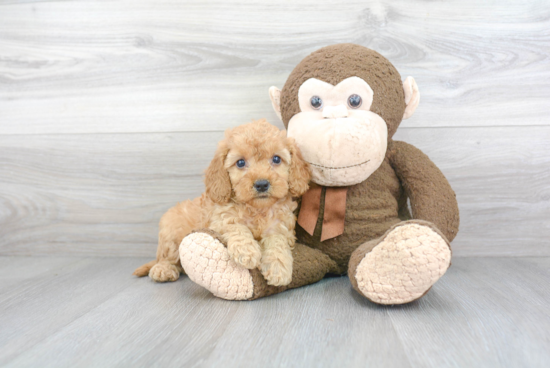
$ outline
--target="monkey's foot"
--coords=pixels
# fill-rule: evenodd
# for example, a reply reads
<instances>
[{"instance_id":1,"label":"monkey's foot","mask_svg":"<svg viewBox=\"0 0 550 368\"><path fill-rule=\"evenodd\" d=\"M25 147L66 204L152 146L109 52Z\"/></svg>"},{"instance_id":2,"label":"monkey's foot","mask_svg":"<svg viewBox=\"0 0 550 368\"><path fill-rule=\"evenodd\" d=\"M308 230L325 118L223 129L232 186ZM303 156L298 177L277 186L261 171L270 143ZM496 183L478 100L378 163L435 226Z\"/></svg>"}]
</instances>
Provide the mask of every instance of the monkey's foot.
<instances>
[{"instance_id":1,"label":"monkey's foot","mask_svg":"<svg viewBox=\"0 0 550 368\"><path fill-rule=\"evenodd\" d=\"M192 233L183 239L179 249L181 264L186 273L192 281L205 288L218 297L229 300L246 300L252 298L254 287L252 277L250 271L235 262L229 255L227 248L223 243L207 230Z\"/></svg>"},{"instance_id":2,"label":"monkey's foot","mask_svg":"<svg viewBox=\"0 0 550 368\"><path fill-rule=\"evenodd\" d=\"M382 237L362 245L353 254L349 266L349 276L353 286L357 291L370 300L379 304L404 304L418 299L427 293L432 286L446 271L450 265L451 257L451 250L447 241L431 223L420 221L401 222L392 228Z\"/></svg>"}]
</instances>

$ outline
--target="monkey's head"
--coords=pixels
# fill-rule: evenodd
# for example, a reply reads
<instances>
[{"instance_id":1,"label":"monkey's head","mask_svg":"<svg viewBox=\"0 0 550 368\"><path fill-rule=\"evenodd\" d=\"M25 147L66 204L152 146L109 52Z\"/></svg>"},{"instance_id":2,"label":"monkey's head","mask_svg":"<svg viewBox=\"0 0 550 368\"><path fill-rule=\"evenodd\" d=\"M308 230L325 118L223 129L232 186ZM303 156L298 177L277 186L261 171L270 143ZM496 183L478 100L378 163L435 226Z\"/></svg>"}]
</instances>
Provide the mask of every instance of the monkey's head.
<instances>
[{"instance_id":1,"label":"monkey's head","mask_svg":"<svg viewBox=\"0 0 550 368\"><path fill-rule=\"evenodd\" d=\"M270 88L269 93L275 110L287 129L287 135L294 138L303 155L304 159L312 165L312 181L318 184L328 186L345 186L357 184L367 179L382 163L386 154L387 146L402 120L411 116L419 103L419 93L414 78L408 77L403 83L395 67L385 58L378 53L362 46L351 44L339 44L322 48L311 54L299 63L290 75L282 90L275 87Z\"/></svg>"}]
</instances>

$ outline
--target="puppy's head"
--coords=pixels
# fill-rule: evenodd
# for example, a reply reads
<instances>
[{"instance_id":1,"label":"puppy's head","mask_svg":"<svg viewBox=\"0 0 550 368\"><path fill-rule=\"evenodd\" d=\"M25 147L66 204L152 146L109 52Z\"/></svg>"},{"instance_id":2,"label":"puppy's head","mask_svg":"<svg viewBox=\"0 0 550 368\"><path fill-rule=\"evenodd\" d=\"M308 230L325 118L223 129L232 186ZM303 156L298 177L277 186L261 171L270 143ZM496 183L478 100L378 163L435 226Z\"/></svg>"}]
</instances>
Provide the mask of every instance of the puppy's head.
<instances>
[{"instance_id":1,"label":"puppy's head","mask_svg":"<svg viewBox=\"0 0 550 368\"><path fill-rule=\"evenodd\" d=\"M310 172L308 164L304 161L293 139L286 137L286 133L271 125L265 119L239 126L225 132L225 139L220 142L214 158L206 171L205 182L207 195L219 204L227 203L232 199L237 202L250 204L255 207L265 207L273 205L276 201L289 195L296 197L300 196L307 191L310 178Z\"/></svg>"}]
</instances>

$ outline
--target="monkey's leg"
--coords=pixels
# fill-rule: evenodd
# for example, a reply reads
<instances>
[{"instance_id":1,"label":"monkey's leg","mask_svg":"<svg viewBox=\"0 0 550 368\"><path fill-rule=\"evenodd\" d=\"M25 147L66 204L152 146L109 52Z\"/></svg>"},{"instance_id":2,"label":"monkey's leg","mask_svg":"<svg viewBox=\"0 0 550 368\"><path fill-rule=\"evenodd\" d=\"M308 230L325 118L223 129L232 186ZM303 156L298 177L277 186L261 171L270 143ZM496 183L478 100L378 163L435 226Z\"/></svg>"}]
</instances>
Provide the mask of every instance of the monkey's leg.
<instances>
[{"instance_id":1,"label":"monkey's leg","mask_svg":"<svg viewBox=\"0 0 550 368\"><path fill-rule=\"evenodd\" d=\"M337 264L326 255L319 251L298 243L292 252L293 258L293 265L292 280L289 285L276 287L268 284L258 269L250 270L238 265L231 259L225 246L217 233L207 229L194 232L183 239L180 248L180 256L182 265L191 280L208 290L218 297L230 300L251 300L281 292L290 289L314 283L322 279L326 274L337 270Z\"/></svg>"},{"instance_id":2,"label":"monkey's leg","mask_svg":"<svg viewBox=\"0 0 550 368\"><path fill-rule=\"evenodd\" d=\"M451 257L451 248L444 235L431 222L416 220L412 220L399 223L390 228L383 236L363 244L353 253L349 263L348 274L354 289L371 301L380 304L402 304L414 301L427 293L432 286L446 271L450 265Z\"/></svg>"}]
</instances>

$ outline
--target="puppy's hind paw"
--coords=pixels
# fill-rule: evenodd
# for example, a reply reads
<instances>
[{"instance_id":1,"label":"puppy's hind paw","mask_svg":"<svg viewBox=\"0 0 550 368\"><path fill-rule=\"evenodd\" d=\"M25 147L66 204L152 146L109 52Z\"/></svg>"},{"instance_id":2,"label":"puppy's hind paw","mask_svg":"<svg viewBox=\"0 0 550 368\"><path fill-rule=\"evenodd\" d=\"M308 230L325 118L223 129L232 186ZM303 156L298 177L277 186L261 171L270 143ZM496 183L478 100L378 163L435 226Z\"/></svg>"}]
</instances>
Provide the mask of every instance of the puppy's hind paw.
<instances>
[{"instance_id":1,"label":"puppy's hind paw","mask_svg":"<svg viewBox=\"0 0 550 368\"><path fill-rule=\"evenodd\" d=\"M159 262L153 266L149 272L149 277L156 282L165 282L174 281L178 280L180 273L176 266L167 262Z\"/></svg>"}]
</instances>

